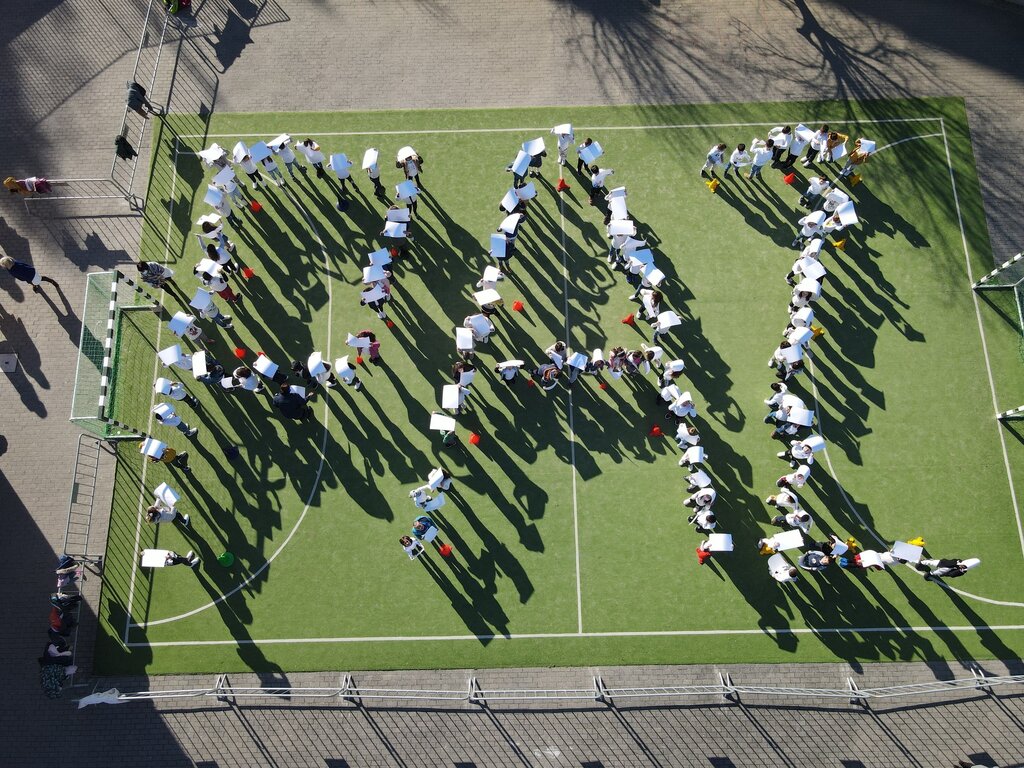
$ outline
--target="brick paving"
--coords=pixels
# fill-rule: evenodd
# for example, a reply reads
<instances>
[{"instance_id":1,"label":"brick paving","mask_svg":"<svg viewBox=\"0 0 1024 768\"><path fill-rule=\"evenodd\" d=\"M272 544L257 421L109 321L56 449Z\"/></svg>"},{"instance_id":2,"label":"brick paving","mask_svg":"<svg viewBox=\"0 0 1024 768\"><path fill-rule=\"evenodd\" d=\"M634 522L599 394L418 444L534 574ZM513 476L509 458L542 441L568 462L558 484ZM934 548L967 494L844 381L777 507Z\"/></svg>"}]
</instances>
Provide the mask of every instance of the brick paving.
<instances>
[{"instance_id":1,"label":"brick paving","mask_svg":"<svg viewBox=\"0 0 1024 768\"><path fill-rule=\"evenodd\" d=\"M54 551L61 548L77 433L68 422L84 273L130 261L138 248L140 217L118 201L19 202L6 198L0 206L0 245L10 255L30 261L61 284L40 297L0 276L0 353L17 352L20 368L0 384L0 504L5 520L6 617L0 629L7 693L0 707L3 765L32 766L68 758L83 766L544 766L945 766L964 758L1024 766L1024 703L1014 690L883 702L866 709L835 701L694 698L658 706L579 702L545 706L456 704L383 708L330 699L243 703L205 699L180 699L74 711L68 701L49 702L38 693L34 658L41 648ZM1019 251L1020 171L1024 153L1023 9L1005 2L745 0L700 4L669 0L584 0L329 2L195 0L196 21L166 47L155 98L183 112L496 106L643 103L656 120L659 103L961 95L967 103L994 252L998 259ZM5 149L3 175L46 174L52 178L103 177L107 172L145 10L144 0L107 0L101 3L0 0L0 140ZM731 667L734 682L840 688L851 675L864 687L967 675L959 665L882 664L851 671L845 664ZM484 688L588 688L598 673L608 686L718 681L711 667L488 671L476 675ZM472 672L357 673L363 687L464 687ZM124 688L210 686L213 678L104 681ZM336 685L337 675L288 675L292 685ZM150 67L156 53L150 38L142 63ZM88 666L88 637L80 647Z\"/></svg>"}]
</instances>

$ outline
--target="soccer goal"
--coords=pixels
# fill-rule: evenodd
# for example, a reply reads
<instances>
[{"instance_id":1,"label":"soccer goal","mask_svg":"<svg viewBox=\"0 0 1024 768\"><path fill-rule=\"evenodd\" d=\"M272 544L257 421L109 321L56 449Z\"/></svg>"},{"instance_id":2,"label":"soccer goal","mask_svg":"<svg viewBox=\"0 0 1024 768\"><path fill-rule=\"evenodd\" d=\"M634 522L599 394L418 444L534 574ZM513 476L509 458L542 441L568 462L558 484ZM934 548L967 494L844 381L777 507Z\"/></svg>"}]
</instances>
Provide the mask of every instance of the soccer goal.
<instances>
[{"instance_id":1,"label":"soccer goal","mask_svg":"<svg viewBox=\"0 0 1024 768\"><path fill-rule=\"evenodd\" d=\"M136 439L148 437L145 431L145 410L150 400L152 376L145 368L153 365L156 334L162 306L147 290L118 271L92 273L88 275L70 420L85 431L107 440Z\"/></svg>"},{"instance_id":2,"label":"soccer goal","mask_svg":"<svg viewBox=\"0 0 1024 768\"><path fill-rule=\"evenodd\" d=\"M975 291L992 291L1009 292L1013 299L1013 306L1017 315L1018 329L1021 333L1020 342L1021 358L1024 362L1024 253L1018 253L979 280L972 286ZM1001 420L1019 420L1024 419L1024 405L997 414L997 418Z\"/></svg>"}]
</instances>

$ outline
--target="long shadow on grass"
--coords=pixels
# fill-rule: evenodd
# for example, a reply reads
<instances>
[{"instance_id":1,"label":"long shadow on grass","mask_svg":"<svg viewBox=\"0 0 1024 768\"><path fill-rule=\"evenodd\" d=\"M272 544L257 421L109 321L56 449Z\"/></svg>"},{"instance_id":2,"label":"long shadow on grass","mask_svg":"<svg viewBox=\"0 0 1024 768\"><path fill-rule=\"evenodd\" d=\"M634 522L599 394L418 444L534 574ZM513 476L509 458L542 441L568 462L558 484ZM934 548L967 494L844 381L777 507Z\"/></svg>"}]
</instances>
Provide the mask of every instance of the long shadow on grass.
<instances>
[{"instance_id":1,"label":"long shadow on grass","mask_svg":"<svg viewBox=\"0 0 1024 768\"><path fill-rule=\"evenodd\" d=\"M435 555L431 552L416 558L450 600L453 608L482 645L487 646L495 633L508 636L508 618L494 596L484 589L457 559L457 554L444 559L446 568L442 568L434 559ZM455 577L454 583L451 576Z\"/></svg>"}]
</instances>

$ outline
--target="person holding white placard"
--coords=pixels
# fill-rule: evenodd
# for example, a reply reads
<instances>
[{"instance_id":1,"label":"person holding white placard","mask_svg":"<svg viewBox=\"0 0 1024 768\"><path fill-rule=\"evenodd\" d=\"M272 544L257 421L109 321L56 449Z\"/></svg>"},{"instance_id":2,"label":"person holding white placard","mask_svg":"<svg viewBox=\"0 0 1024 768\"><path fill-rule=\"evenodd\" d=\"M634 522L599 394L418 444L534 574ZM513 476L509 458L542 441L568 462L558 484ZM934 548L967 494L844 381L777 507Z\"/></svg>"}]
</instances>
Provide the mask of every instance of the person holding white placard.
<instances>
[{"instance_id":1,"label":"person holding white placard","mask_svg":"<svg viewBox=\"0 0 1024 768\"><path fill-rule=\"evenodd\" d=\"M778 479L776 485L780 488L788 488L793 489L800 488L804 486L811 473L811 467L805 463L796 468L794 472L784 475Z\"/></svg>"},{"instance_id":2,"label":"person holding white placard","mask_svg":"<svg viewBox=\"0 0 1024 768\"><path fill-rule=\"evenodd\" d=\"M286 418L305 421L313 416L313 409L308 404L309 397L294 390L302 388L291 387L288 383L282 383L278 393L272 398L271 406L279 410Z\"/></svg>"},{"instance_id":3,"label":"person holding white placard","mask_svg":"<svg viewBox=\"0 0 1024 768\"><path fill-rule=\"evenodd\" d=\"M236 162L238 163L249 178L253 189L257 188L261 185L266 185L265 181L260 173L259 168L248 152L238 152L236 147Z\"/></svg>"},{"instance_id":4,"label":"person holding white placard","mask_svg":"<svg viewBox=\"0 0 1024 768\"><path fill-rule=\"evenodd\" d=\"M759 139L754 139L751 144L751 151L753 152L750 170L747 176L748 181L757 177L761 177L761 173L764 167L772 160L774 148L774 142L771 138L766 141Z\"/></svg>"},{"instance_id":5,"label":"person holding white placard","mask_svg":"<svg viewBox=\"0 0 1024 768\"><path fill-rule=\"evenodd\" d=\"M551 133L557 136L558 142L558 164L563 167L566 163L568 150L573 145L574 139L574 133L571 124L562 124L551 129Z\"/></svg>"},{"instance_id":6,"label":"person holding white placard","mask_svg":"<svg viewBox=\"0 0 1024 768\"><path fill-rule=\"evenodd\" d=\"M732 152L724 170L723 177L728 178L730 170L735 169L737 177L742 177L741 168L752 164L752 160L750 155L746 150L746 143L739 143L736 148Z\"/></svg>"},{"instance_id":7,"label":"person holding white placard","mask_svg":"<svg viewBox=\"0 0 1024 768\"><path fill-rule=\"evenodd\" d=\"M798 222L799 229L790 247L796 247L805 241L821 236L822 232L822 228L827 214L823 211L815 211L799 219Z\"/></svg>"},{"instance_id":8,"label":"person holding white placard","mask_svg":"<svg viewBox=\"0 0 1024 768\"><path fill-rule=\"evenodd\" d=\"M591 187L589 200L591 205L595 205L596 201L603 197L607 194L605 183L608 177L614 174L614 170L608 168L602 169L596 164L590 167L590 177Z\"/></svg>"},{"instance_id":9,"label":"person holding white placard","mask_svg":"<svg viewBox=\"0 0 1024 768\"><path fill-rule=\"evenodd\" d=\"M827 142L830 131L829 124L823 124L814 134L810 140L810 145L802 162L805 167L810 167L821 152Z\"/></svg>"},{"instance_id":10,"label":"person holding white placard","mask_svg":"<svg viewBox=\"0 0 1024 768\"><path fill-rule=\"evenodd\" d=\"M710 148L707 153L705 162L700 172L700 177L705 178L713 178L716 176L715 169L724 162L724 155L728 146L724 143L718 143Z\"/></svg>"},{"instance_id":11,"label":"person holding white placard","mask_svg":"<svg viewBox=\"0 0 1024 768\"><path fill-rule=\"evenodd\" d=\"M774 495L769 496L765 499L765 503L769 506L782 510L801 511L800 501L796 493L790 490L783 490ZM776 517L772 522L777 525L781 523L781 517Z\"/></svg>"},{"instance_id":12,"label":"person holding white placard","mask_svg":"<svg viewBox=\"0 0 1024 768\"><path fill-rule=\"evenodd\" d=\"M923 577L927 580L933 580L941 578L957 578L965 575L968 570L978 566L981 562L979 558L959 559L924 559L920 560L921 565L931 570Z\"/></svg>"},{"instance_id":13,"label":"person holding white placard","mask_svg":"<svg viewBox=\"0 0 1024 768\"><path fill-rule=\"evenodd\" d=\"M368 177L374 185L374 194L382 198L386 197L386 190L380 179L381 173L379 165L379 150L376 148L370 148L365 151L362 162L362 169L366 172Z\"/></svg>"},{"instance_id":14,"label":"person holding white placard","mask_svg":"<svg viewBox=\"0 0 1024 768\"><path fill-rule=\"evenodd\" d=\"M768 138L773 142L772 153L772 167L778 167L781 162L783 153L790 147L792 140L792 129L789 125L773 127L768 133Z\"/></svg>"},{"instance_id":15,"label":"person holding white placard","mask_svg":"<svg viewBox=\"0 0 1024 768\"><path fill-rule=\"evenodd\" d=\"M184 528L190 528L190 516L179 512L175 506L168 506L161 500L157 499L154 504L147 508L145 515L147 523L158 525L164 523L176 523L180 525Z\"/></svg>"},{"instance_id":16,"label":"person holding white placard","mask_svg":"<svg viewBox=\"0 0 1024 768\"><path fill-rule=\"evenodd\" d=\"M800 198L799 203L802 207L813 210L816 206L819 198L829 189L831 182L826 176L812 176L808 181L808 189Z\"/></svg>"},{"instance_id":17,"label":"person holding white placard","mask_svg":"<svg viewBox=\"0 0 1024 768\"><path fill-rule=\"evenodd\" d=\"M813 525L813 519L809 513L800 509L795 509L785 514L777 516L772 519L772 524L781 527L789 527L795 529L799 529L803 534L807 535Z\"/></svg>"},{"instance_id":18,"label":"person holding white placard","mask_svg":"<svg viewBox=\"0 0 1024 768\"><path fill-rule=\"evenodd\" d=\"M765 405L769 406L772 411L776 410L782 405L783 399L788 392L788 386L781 382L775 382L770 385L773 395L764 401ZM771 360L775 361L775 354ZM769 367L775 367L770 363Z\"/></svg>"},{"instance_id":19,"label":"person holding white placard","mask_svg":"<svg viewBox=\"0 0 1024 768\"><path fill-rule=\"evenodd\" d=\"M837 156L841 156L842 149L850 136L832 130L828 134L819 154L819 161L827 164L832 163Z\"/></svg>"},{"instance_id":20,"label":"person holding white placard","mask_svg":"<svg viewBox=\"0 0 1024 768\"><path fill-rule=\"evenodd\" d=\"M173 405L169 403L159 403L153 407L151 411L157 422L164 426L173 427L184 434L189 439L194 438L198 433L199 429L196 427L191 427L177 414Z\"/></svg>"},{"instance_id":21,"label":"person holding white placard","mask_svg":"<svg viewBox=\"0 0 1024 768\"><path fill-rule=\"evenodd\" d=\"M299 164L296 155L289 145L292 137L286 135L282 135L277 143L270 144L272 151L280 157L286 168L291 178L295 178L294 167L302 168L301 164Z\"/></svg>"},{"instance_id":22,"label":"person holding white placard","mask_svg":"<svg viewBox=\"0 0 1024 768\"><path fill-rule=\"evenodd\" d=\"M337 153L331 155L328 165L335 173L341 185L341 192L344 194L347 190L346 184L350 181L354 189L358 189L351 175L351 168L353 164L344 153Z\"/></svg>"},{"instance_id":23,"label":"person holding white placard","mask_svg":"<svg viewBox=\"0 0 1024 768\"><path fill-rule=\"evenodd\" d=\"M577 165L576 169L577 173L583 175L584 169L588 167L584 154L581 154L586 148L591 146L594 143L592 138L588 137L577 147Z\"/></svg>"},{"instance_id":24,"label":"person holding white placard","mask_svg":"<svg viewBox=\"0 0 1024 768\"><path fill-rule=\"evenodd\" d=\"M481 344L488 343L490 334L494 332L495 327L492 321L483 313L478 313L464 318L463 327L471 330L475 342Z\"/></svg>"},{"instance_id":25,"label":"person holding white placard","mask_svg":"<svg viewBox=\"0 0 1024 768\"><path fill-rule=\"evenodd\" d=\"M410 146L406 146L399 151L396 156L396 167L403 171L406 180L412 181L417 187L426 187L421 182L420 177L424 162L422 156L418 153Z\"/></svg>"},{"instance_id":26,"label":"person holding white placard","mask_svg":"<svg viewBox=\"0 0 1024 768\"><path fill-rule=\"evenodd\" d=\"M717 517L707 506L696 511L687 518L687 522L694 525L695 531L699 532L712 533L717 526Z\"/></svg>"},{"instance_id":27,"label":"person holding white placard","mask_svg":"<svg viewBox=\"0 0 1024 768\"><path fill-rule=\"evenodd\" d=\"M814 462L814 452L824 447L824 440L819 436L814 435L804 440L792 440L790 448L777 454L778 458L789 461L791 468L797 468L800 464L812 465Z\"/></svg>"},{"instance_id":28,"label":"person holding white placard","mask_svg":"<svg viewBox=\"0 0 1024 768\"><path fill-rule=\"evenodd\" d=\"M498 373L505 385L511 388L516 382L520 370L524 364L524 361L518 360L510 360L499 363L494 369L495 373Z\"/></svg>"},{"instance_id":29,"label":"person holding white placard","mask_svg":"<svg viewBox=\"0 0 1024 768\"><path fill-rule=\"evenodd\" d=\"M717 493L711 486L700 489L683 501L684 507L699 509L710 509L717 498Z\"/></svg>"},{"instance_id":30,"label":"person holding white placard","mask_svg":"<svg viewBox=\"0 0 1024 768\"><path fill-rule=\"evenodd\" d=\"M194 408L199 406L199 402L197 398L189 394L182 384L165 378L158 378L154 385L154 392L169 396L172 400L179 401L184 401Z\"/></svg>"},{"instance_id":31,"label":"person holding white placard","mask_svg":"<svg viewBox=\"0 0 1024 768\"><path fill-rule=\"evenodd\" d=\"M813 137L814 132L802 124L798 124L792 134L791 142L786 159L779 164L781 168L787 170L791 169Z\"/></svg>"},{"instance_id":32,"label":"person holding white placard","mask_svg":"<svg viewBox=\"0 0 1024 768\"><path fill-rule=\"evenodd\" d=\"M139 260L136 264L140 279L149 286L156 288L173 287L173 270L154 261L147 261ZM33 285L38 284L33 281Z\"/></svg>"},{"instance_id":33,"label":"person holding white placard","mask_svg":"<svg viewBox=\"0 0 1024 768\"><path fill-rule=\"evenodd\" d=\"M849 176L860 166L868 162L875 149L875 142L859 138L854 142L854 150L848 155L846 163L839 174L839 178L843 179Z\"/></svg>"}]
</instances>

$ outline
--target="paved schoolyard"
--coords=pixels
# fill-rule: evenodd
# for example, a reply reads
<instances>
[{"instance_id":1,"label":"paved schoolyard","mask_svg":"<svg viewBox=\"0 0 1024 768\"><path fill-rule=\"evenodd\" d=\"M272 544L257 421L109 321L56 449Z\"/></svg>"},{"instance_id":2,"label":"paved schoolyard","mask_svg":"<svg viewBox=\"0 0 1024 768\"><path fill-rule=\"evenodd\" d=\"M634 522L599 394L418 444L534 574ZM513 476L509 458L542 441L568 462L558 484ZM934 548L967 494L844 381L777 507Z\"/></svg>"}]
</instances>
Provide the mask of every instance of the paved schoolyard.
<instances>
[{"instance_id":1,"label":"paved schoolyard","mask_svg":"<svg viewBox=\"0 0 1024 768\"><path fill-rule=\"evenodd\" d=\"M5 517L6 616L0 635L8 692L0 709L6 764L30 766L50 761L59 743L80 765L241 766L268 765L604 765L945 765L972 755L1020 766L1024 717L1020 697L972 695L961 701L863 712L846 706L790 708L787 701L736 704L707 700L654 708L571 707L552 711L472 708L368 710L349 705L284 702L247 706L178 700L75 712L66 702L49 702L38 693L35 659L43 644L53 550L61 546L77 433L67 421L80 323L83 274L132 260L138 244L140 219L122 203L105 201L22 203L5 199L0 207L0 246L13 257L28 259L61 284L42 298L0 277L0 353L17 352L20 369L0 384L0 505ZM647 103L654 120L660 103L678 102L962 95L967 100L994 253L1005 258L1020 249L1024 60L1019 54L1024 10L1004 2L866 0L860 3L752 0L697 5L667 0L592 0L452 3L418 0L372 3L195 0L196 22L165 47L155 99L187 112L572 104ZM106 175L145 10L143 0L83 3L0 1L0 84L4 174L76 178ZM840 687L850 672L842 664L733 669L734 680ZM488 688L587 686L594 670L508 671L481 674ZM964 669L897 664L854 670L862 685L967 674ZM711 668L601 671L607 684L629 685L631 680L714 681ZM458 672L373 675L379 685L437 687ZM295 685L324 676L290 676ZM156 53L150 44L142 57L148 66Z\"/></svg>"}]
</instances>

